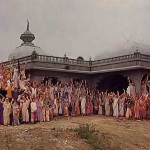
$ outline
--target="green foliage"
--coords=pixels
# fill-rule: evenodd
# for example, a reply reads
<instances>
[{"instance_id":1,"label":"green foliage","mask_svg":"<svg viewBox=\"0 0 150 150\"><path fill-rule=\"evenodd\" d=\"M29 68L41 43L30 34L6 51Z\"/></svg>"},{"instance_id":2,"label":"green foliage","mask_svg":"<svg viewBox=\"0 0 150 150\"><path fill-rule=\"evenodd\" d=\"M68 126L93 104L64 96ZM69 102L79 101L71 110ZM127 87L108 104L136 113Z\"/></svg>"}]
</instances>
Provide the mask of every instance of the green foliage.
<instances>
[{"instance_id":1,"label":"green foliage","mask_svg":"<svg viewBox=\"0 0 150 150\"><path fill-rule=\"evenodd\" d=\"M86 139L89 144L93 146L95 150L105 150L107 149L103 143L102 141L103 139L101 138L105 138L104 133L100 139L99 136L99 131L96 130L94 126L95 125L83 124L85 125L80 125L79 128L76 129L77 134L81 137L80 138Z\"/></svg>"},{"instance_id":2,"label":"green foliage","mask_svg":"<svg viewBox=\"0 0 150 150\"><path fill-rule=\"evenodd\" d=\"M101 131L96 130L94 126L94 125L85 124L83 125L79 125L79 128L75 129L75 130L80 138L85 139L87 142L88 143L91 145L92 145L95 150L120 150L120 148L119 147L115 147L111 145L111 139L108 135L108 134Z\"/></svg>"}]
</instances>

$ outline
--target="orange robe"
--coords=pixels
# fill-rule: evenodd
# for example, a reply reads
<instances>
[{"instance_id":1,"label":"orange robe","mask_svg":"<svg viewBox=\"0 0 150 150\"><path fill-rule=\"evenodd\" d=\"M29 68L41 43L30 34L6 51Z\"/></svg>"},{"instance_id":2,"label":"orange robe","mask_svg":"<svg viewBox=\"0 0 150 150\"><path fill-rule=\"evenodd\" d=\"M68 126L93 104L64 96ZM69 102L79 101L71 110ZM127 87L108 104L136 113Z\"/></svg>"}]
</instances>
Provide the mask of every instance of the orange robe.
<instances>
[{"instance_id":1,"label":"orange robe","mask_svg":"<svg viewBox=\"0 0 150 150\"><path fill-rule=\"evenodd\" d=\"M14 91L14 87L8 86L10 87L6 87L7 94L7 98L10 98L11 100L12 96L12 91Z\"/></svg>"}]
</instances>

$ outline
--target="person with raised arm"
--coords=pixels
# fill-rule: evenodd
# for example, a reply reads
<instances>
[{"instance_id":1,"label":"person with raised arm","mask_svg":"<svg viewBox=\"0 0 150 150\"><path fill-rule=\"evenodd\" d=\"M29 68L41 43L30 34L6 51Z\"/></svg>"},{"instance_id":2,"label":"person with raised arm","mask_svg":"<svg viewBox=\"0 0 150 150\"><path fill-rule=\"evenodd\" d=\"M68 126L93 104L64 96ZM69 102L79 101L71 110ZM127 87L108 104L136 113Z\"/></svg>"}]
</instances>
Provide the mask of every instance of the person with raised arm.
<instances>
[{"instance_id":1,"label":"person with raised arm","mask_svg":"<svg viewBox=\"0 0 150 150\"><path fill-rule=\"evenodd\" d=\"M118 100L120 96L119 97L119 92L117 90L117 95L114 95L114 99L113 108L113 116L118 117L119 115L119 111L118 108L119 110L118 104Z\"/></svg>"},{"instance_id":2,"label":"person with raised arm","mask_svg":"<svg viewBox=\"0 0 150 150\"><path fill-rule=\"evenodd\" d=\"M124 91L120 96L118 100L119 110L119 115L120 117L124 117L125 115L125 104L124 106L125 102L125 94L126 96L125 90L122 91Z\"/></svg>"},{"instance_id":3,"label":"person with raised arm","mask_svg":"<svg viewBox=\"0 0 150 150\"><path fill-rule=\"evenodd\" d=\"M23 123L28 123L29 121L29 114L28 107L29 109L30 100L27 96L26 98L24 94L23 93L21 97L19 97L19 101L18 99L19 103L20 101L22 114L22 119Z\"/></svg>"}]
</instances>

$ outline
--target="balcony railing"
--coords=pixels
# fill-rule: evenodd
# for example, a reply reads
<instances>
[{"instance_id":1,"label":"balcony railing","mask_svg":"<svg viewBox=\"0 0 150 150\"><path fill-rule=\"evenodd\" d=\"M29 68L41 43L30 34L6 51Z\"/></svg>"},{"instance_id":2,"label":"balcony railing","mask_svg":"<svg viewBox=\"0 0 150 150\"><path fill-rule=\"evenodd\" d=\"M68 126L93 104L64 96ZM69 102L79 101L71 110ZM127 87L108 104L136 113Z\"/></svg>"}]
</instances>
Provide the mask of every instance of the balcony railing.
<instances>
[{"instance_id":1,"label":"balcony railing","mask_svg":"<svg viewBox=\"0 0 150 150\"><path fill-rule=\"evenodd\" d=\"M115 57L109 58L98 60L92 61L88 61L76 59L71 59L67 57L62 57L48 56L44 55L32 54L32 55L17 59L12 60L13 63L18 63L18 59L20 64L36 61L39 62L44 62L62 64L74 65L90 67L99 66L107 64L119 63L129 61L150 61L150 55L140 54L142 53L136 52L133 54L126 55ZM8 62L3 62L3 64L8 65L10 65L10 61L6 61Z\"/></svg>"},{"instance_id":2,"label":"balcony railing","mask_svg":"<svg viewBox=\"0 0 150 150\"><path fill-rule=\"evenodd\" d=\"M76 59L71 59L67 57L61 57L49 56L41 55L37 55L37 56L34 60L34 61L49 62L58 63L62 63L76 65L89 66L89 61L80 60Z\"/></svg>"}]
</instances>

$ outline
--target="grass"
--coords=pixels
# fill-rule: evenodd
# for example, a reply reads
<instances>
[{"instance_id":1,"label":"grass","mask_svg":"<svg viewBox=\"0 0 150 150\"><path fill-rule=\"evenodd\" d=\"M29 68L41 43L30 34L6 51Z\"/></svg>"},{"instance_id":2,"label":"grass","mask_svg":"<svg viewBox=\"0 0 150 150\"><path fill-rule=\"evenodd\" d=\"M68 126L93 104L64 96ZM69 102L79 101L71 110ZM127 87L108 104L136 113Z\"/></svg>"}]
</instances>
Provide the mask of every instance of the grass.
<instances>
[{"instance_id":1,"label":"grass","mask_svg":"<svg viewBox=\"0 0 150 150\"><path fill-rule=\"evenodd\" d=\"M96 130L94 126L95 125L84 124L83 125L79 125L79 128L75 129L75 130L80 138L85 139L87 143L91 145L95 150L120 150L120 148L115 146L112 146L111 143L111 138L110 138L108 133L105 133L101 131Z\"/></svg>"}]
</instances>

